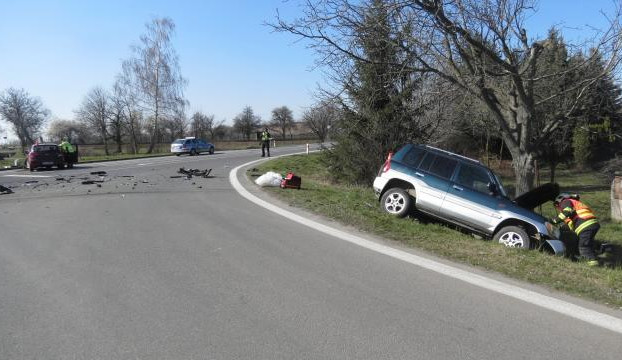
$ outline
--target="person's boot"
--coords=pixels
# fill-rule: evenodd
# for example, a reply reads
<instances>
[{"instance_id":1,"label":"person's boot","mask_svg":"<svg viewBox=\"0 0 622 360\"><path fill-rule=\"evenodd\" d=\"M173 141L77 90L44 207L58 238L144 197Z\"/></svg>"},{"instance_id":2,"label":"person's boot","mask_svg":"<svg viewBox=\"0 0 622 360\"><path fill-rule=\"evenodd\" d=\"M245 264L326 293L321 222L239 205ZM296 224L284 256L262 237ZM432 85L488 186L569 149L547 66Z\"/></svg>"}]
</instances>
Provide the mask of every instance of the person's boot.
<instances>
[{"instance_id":1,"label":"person's boot","mask_svg":"<svg viewBox=\"0 0 622 360\"><path fill-rule=\"evenodd\" d=\"M600 265L598 260L594 259L590 260L589 260L586 262L588 266L592 267L596 267Z\"/></svg>"}]
</instances>

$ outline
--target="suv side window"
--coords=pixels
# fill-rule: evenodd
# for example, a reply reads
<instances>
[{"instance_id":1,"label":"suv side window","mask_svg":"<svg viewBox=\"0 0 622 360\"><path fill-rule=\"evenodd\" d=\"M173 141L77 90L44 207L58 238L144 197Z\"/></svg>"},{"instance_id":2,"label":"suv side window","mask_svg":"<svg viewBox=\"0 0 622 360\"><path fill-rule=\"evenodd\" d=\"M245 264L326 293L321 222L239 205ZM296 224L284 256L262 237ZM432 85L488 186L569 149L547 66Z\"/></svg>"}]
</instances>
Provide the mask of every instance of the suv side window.
<instances>
[{"instance_id":1,"label":"suv side window","mask_svg":"<svg viewBox=\"0 0 622 360\"><path fill-rule=\"evenodd\" d=\"M446 179L450 179L454 171L457 164L456 160L437 155L435 160L430 167L429 172L442 178Z\"/></svg>"},{"instance_id":2,"label":"suv side window","mask_svg":"<svg viewBox=\"0 0 622 360\"><path fill-rule=\"evenodd\" d=\"M433 154L429 152L428 152L421 163L419 167L420 170L427 171L432 163L436 157L437 156Z\"/></svg>"},{"instance_id":3,"label":"suv side window","mask_svg":"<svg viewBox=\"0 0 622 360\"><path fill-rule=\"evenodd\" d=\"M406 154L404 156L402 160L403 163L408 166L416 168L425 154L425 150L422 149L417 147L412 147L410 151Z\"/></svg>"},{"instance_id":4,"label":"suv side window","mask_svg":"<svg viewBox=\"0 0 622 360\"><path fill-rule=\"evenodd\" d=\"M461 164L459 172L456 179L456 183L482 193L488 193L488 185L491 181L487 171L480 167L464 164Z\"/></svg>"}]
</instances>

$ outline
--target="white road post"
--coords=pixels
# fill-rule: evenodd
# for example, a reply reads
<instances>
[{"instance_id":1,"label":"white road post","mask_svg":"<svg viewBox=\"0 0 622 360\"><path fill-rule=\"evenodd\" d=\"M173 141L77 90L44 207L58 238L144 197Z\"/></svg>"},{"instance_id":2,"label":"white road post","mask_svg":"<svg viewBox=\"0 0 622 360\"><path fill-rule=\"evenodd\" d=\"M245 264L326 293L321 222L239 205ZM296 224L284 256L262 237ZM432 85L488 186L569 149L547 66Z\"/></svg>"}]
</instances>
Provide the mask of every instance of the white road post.
<instances>
[{"instance_id":1,"label":"white road post","mask_svg":"<svg viewBox=\"0 0 622 360\"><path fill-rule=\"evenodd\" d=\"M309 152L309 145L307 142L306 147L306 153L308 156Z\"/></svg>"}]
</instances>

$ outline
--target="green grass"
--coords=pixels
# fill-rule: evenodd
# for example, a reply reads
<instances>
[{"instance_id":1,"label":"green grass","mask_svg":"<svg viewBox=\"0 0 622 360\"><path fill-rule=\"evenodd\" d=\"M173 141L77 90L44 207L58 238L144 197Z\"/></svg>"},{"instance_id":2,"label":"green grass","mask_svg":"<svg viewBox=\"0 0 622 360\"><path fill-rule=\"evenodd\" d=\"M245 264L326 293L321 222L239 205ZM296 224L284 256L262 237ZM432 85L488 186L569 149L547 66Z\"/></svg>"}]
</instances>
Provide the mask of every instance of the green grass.
<instances>
[{"instance_id":1,"label":"green grass","mask_svg":"<svg viewBox=\"0 0 622 360\"><path fill-rule=\"evenodd\" d=\"M590 268L583 263L573 262L566 258L552 256L532 250L512 249L468 235L442 224L414 218L398 219L382 212L371 187L353 186L329 182L327 170L321 154L294 156L272 160L262 164L254 171L248 171L251 177L270 171L285 173L290 170L302 177L302 188L298 190L283 190L279 188L264 188L269 192L292 205L306 209L369 233L444 257L451 260L498 272L517 279L530 282L613 306L622 308L622 267L612 267ZM617 249L622 248L622 224L612 223L609 218L609 190L603 177L588 173L576 175L563 171L558 174L563 191L575 189L600 217L602 226L596 240L614 243ZM550 204L543 212L553 214L554 210ZM591 190L581 192L578 188Z\"/></svg>"}]
</instances>

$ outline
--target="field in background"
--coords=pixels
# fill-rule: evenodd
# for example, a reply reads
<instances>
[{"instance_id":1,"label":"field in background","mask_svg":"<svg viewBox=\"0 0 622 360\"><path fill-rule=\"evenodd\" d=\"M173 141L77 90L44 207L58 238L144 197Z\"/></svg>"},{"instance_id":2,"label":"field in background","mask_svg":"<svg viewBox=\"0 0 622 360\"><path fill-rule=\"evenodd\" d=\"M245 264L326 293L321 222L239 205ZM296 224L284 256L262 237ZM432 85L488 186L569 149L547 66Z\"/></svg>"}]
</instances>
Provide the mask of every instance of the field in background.
<instances>
[{"instance_id":1,"label":"field in background","mask_svg":"<svg viewBox=\"0 0 622 360\"><path fill-rule=\"evenodd\" d=\"M109 151L110 155L105 155L104 146L100 144L96 145L79 145L79 151L80 161L92 161L115 160L127 159L141 157L165 156L172 155L170 152L170 143L162 143L156 145L152 154L147 154L149 144L140 144L138 154L134 154L129 145L123 145L121 154L116 152L117 148L114 144L109 145ZM216 152L220 151L250 149L260 149L262 145L257 141L222 141L218 142L214 142ZM13 165L16 159L22 164L25 157L21 152L21 148L17 147L13 149L0 149L0 155L4 155L0 161L0 168ZM311 143L318 142L314 139L280 140L276 139L276 147L283 146Z\"/></svg>"}]
</instances>

